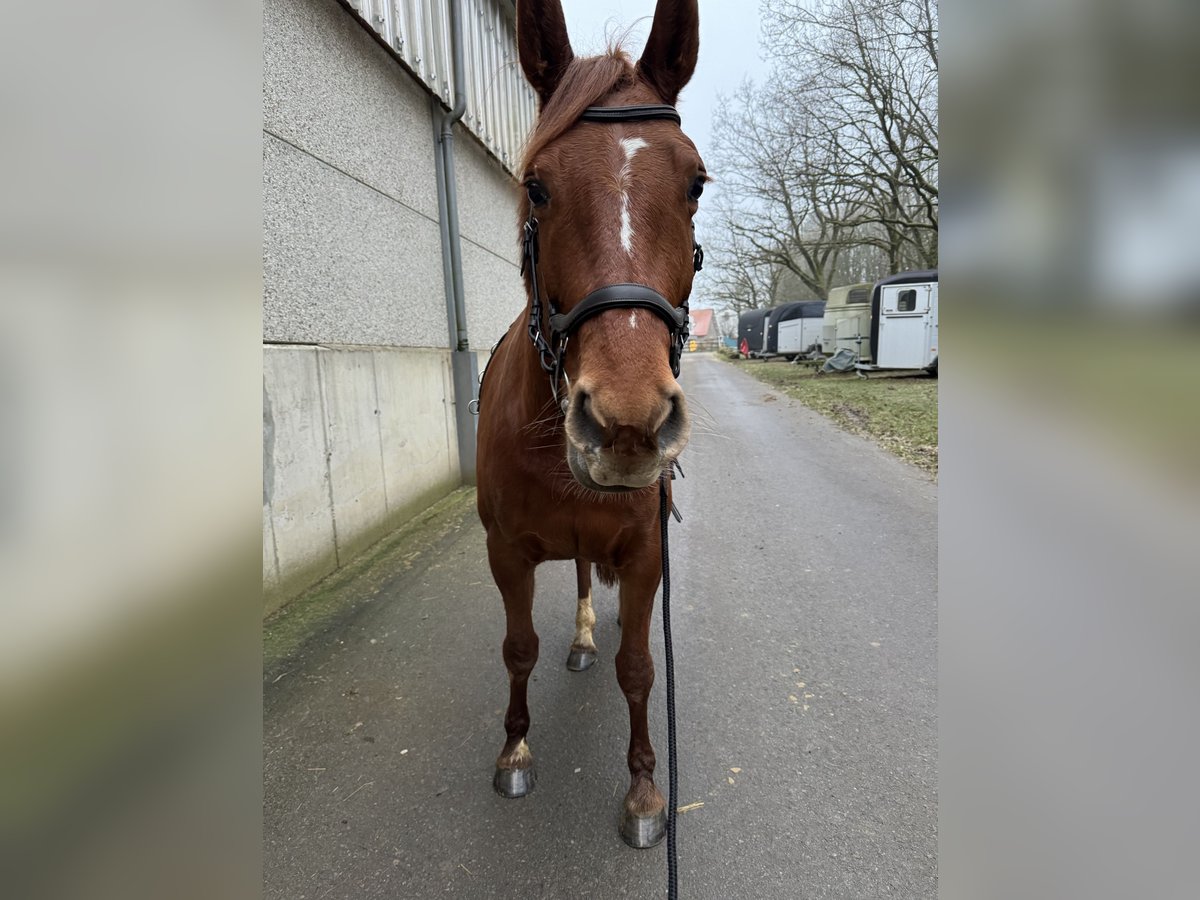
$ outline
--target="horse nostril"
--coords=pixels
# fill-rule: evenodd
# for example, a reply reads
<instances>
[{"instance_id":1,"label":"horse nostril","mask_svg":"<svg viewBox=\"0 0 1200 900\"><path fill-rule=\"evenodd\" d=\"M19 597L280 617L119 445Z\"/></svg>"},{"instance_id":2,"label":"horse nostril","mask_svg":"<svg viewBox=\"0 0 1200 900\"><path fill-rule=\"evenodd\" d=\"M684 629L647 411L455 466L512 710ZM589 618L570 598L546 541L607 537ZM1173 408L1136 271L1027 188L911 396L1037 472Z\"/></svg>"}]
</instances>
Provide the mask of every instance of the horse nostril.
<instances>
[{"instance_id":1,"label":"horse nostril","mask_svg":"<svg viewBox=\"0 0 1200 900\"><path fill-rule=\"evenodd\" d=\"M594 450L602 445L604 438L604 430L596 417L590 393L581 387L577 387L571 400L566 417L566 428L568 433L576 443Z\"/></svg>"},{"instance_id":2,"label":"horse nostril","mask_svg":"<svg viewBox=\"0 0 1200 900\"><path fill-rule=\"evenodd\" d=\"M677 392L669 398L670 409L658 432L658 446L661 453L666 454L679 452L687 441L690 433L690 419L682 392Z\"/></svg>"},{"instance_id":3,"label":"horse nostril","mask_svg":"<svg viewBox=\"0 0 1200 900\"><path fill-rule=\"evenodd\" d=\"M621 407L624 395L600 397L578 384L573 391L567 412L565 424L568 438L580 450L593 454L604 452L617 457L642 460L663 455L676 455L686 443L689 432L689 419L682 391L672 391L661 397L655 407L656 414L649 415L646 407L628 403Z\"/></svg>"}]
</instances>

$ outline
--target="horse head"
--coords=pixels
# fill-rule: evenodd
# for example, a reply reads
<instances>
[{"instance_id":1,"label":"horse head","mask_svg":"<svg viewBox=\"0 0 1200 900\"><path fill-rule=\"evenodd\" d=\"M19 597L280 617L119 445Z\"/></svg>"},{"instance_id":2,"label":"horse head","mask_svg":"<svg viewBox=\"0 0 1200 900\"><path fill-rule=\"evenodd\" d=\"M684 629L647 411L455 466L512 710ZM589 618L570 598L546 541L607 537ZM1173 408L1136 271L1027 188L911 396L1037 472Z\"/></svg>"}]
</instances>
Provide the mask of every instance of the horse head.
<instances>
[{"instance_id":1,"label":"horse head","mask_svg":"<svg viewBox=\"0 0 1200 900\"><path fill-rule=\"evenodd\" d=\"M520 213L526 236L526 279L531 295L546 297L551 317L535 325L556 337L553 390L565 413L566 461L576 481L596 491L621 491L651 486L686 446L691 431L687 403L676 378L687 321L687 302L700 256L691 222L708 177L697 149L681 129L673 105L695 69L699 42L696 0L660 0L643 56L635 65L619 48L586 60L574 57L559 0L521 0L516 10L519 60L540 101L540 117L524 153Z\"/></svg>"}]
</instances>

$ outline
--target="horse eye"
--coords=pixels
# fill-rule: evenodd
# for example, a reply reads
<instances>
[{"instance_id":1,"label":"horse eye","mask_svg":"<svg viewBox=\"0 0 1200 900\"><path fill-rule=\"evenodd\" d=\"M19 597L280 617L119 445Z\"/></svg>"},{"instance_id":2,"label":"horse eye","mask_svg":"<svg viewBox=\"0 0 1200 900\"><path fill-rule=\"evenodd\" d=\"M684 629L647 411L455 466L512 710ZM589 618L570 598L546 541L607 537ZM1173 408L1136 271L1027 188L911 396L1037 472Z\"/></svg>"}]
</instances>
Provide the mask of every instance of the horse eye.
<instances>
[{"instance_id":1,"label":"horse eye","mask_svg":"<svg viewBox=\"0 0 1200 900\"><path fill-rule=\"evenodd\" d=\"M548 193L540 182L534 181L529 181L526 185L528 197L532 205L536 207L544 205L550 198Z\"/></svg>"},{"instance_id":2,"label":"horse eye","mask_svg":"<svg viewBox=\"0 0 1200 900\"><path fill-rule=\"evenodd\" d=\"M698 176L692 183L688 191L688 197L690 201L695 202L699 200L703 192L704 186L704 177Z\"/></svg>"}]
</instances>

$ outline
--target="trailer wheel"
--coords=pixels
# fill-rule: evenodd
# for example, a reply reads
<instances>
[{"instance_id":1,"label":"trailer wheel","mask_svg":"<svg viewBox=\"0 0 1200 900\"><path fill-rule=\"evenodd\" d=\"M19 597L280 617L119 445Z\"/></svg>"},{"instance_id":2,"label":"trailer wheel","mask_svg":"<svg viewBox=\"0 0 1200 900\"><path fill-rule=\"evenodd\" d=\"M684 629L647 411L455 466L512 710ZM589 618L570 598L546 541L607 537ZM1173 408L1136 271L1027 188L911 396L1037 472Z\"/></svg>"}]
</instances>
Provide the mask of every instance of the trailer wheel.
<instances>
[{"instance_id":1,"label":"trailer wheel","mask_svg":"<svg viewBox=\"0 0 1200 900\"><path fill-rule=\"evenodd\" d=\"M938 359L936 356L934 360L925 370L931 377L938 378Z\"/></svg>"}]
</instances>

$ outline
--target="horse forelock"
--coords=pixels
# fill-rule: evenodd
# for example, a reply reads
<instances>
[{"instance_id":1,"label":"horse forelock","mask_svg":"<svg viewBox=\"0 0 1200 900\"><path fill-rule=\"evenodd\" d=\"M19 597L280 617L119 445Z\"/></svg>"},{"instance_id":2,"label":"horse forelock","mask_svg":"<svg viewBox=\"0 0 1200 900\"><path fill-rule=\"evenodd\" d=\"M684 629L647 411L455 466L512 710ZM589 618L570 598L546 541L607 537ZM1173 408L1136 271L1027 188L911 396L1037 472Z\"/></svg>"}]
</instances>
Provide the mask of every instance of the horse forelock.
<instances>
[{"instance_id":1,"label":"horse forelock","mask_svg":"<svg viewBox=\"0 0 1200 900\"><path fill-rule=\"evenodd\" d=\"M587 107L596 104L613 91L632 85L637 78L635 66L629 54L619 45L613 45L603 55L572 60L554 93L541 112L524 148L523 167L527 170L539 153L573 126Z\"/></svg>"}]
</instances>

